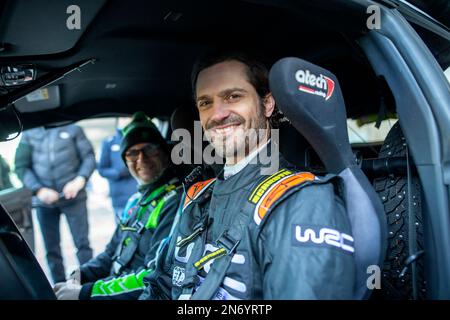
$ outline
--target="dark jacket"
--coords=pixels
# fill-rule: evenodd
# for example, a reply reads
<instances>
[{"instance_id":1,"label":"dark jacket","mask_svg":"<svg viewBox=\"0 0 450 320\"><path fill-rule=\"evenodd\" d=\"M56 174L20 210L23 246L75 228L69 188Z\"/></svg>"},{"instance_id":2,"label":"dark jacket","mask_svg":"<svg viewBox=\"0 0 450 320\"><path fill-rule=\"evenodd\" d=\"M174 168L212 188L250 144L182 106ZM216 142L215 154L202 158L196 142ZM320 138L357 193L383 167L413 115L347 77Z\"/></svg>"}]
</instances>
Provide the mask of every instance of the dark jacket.
<instances>
[{"instance_id":1,"label":"dark jacket","mask_svg":"<svg viewBox=\"0 0 450 320\"><path fill-rule=\"evenodd\" d=\"M122 134L120 129L118 129L115 135L103 141L98 166L98 170L100 175L108 180L110 196L112 200L112 204L114 208L124 208L128 200L137 190L137 184L135 179L130 174L128 169L123 162L120 152L120 146L122 138Z\"/></svg>"},{"instance_id":2,"label":"dark jacket","mask_svg":"<svg viewBox=\"0 0 450 320\"><path fill-rule=\"evenodd\" d=\"M14 187L13 186L12 183L11 184L9 173L10 175L10 170L9 166L3 158L3 157L0 156L0 191L3 190Z\"/></svg>"},{"instance_id":3,"label":"dark jacket","mask_svg":"<svg viewBox=\"0 0 450 320\"><path fill-rule=\"evenodd\" d=\"M80 294L80 300L95 299L99 300L120 299L137 299L143 290L143 277L151 272L154 268L152 264L161 241L168 236L171 227L182 195L182 189L178 178L173 169L169 168L157 182L140 188L140 195L129 210L130 216L128 220L117 227L115 233L103 252L80 267L80 272L82 287ZM126 251L125 247L136 244L136 248L128 262L117 272L117 262L121 260ZM136 229L136 222L140 222L145 226L137 243L129 243L136 238ZM149 205L144 207L140 204L150 201ZM140 212L142 208L146 211Z\"/></svg>"},{"instance_id":4,"label":"dark jacket","mask_svg":"<svg viewBox=\"0 0 450 320\"><path fill-rule=\"evenodd\" d=\"M66 183L78 176L84 176L87 181L95 169L95 155L91 144L80 127L72 124L70 125L50 129L40 128L32 129L24 132L16 152L16 156L15 165L17 174L22 181L25 187L31 190L35 194L40 188L45 187L61 192ZM86 199L86 192L82 189L75 199ZM60 202L54 205L61 205Z\"/></svg>"},{"instance_id":5,"label":"dark jacket","mask_svg":"<svg viewBox=\"0 0 450 320\"><path fill-rule=\"evenodd\" d=\"M186 287L199 288L218 259L225 257L214 258L227 241L218 241L237 223L242 230L242 238L232 254L232 259L219 286L215 288L213 299L352 299L353 293L355 268L352 247L350 224L339 189L339 178L316 178L291 187L281 180L276 189L266 189L267 185L275 186L268 177L260 176L260 165L249 164L241 172L224 180L220 177L201 193L199 185L191 187L177 229L158 258L156 271L145 278L147 286L140 299L175 299L184 298ZM273 201L269 207L255 206L252 202L256 194L266 196L269 202ZM203 263L195 277L188 274L197 261ZM278 172L290 173L289 178L302 177L292 170ZM200 226L207 229L193 237L194 231ZM345 247L339 241L344 236ZM281 193L270 193L276 190Z\"/></svg>"}]
</instances>

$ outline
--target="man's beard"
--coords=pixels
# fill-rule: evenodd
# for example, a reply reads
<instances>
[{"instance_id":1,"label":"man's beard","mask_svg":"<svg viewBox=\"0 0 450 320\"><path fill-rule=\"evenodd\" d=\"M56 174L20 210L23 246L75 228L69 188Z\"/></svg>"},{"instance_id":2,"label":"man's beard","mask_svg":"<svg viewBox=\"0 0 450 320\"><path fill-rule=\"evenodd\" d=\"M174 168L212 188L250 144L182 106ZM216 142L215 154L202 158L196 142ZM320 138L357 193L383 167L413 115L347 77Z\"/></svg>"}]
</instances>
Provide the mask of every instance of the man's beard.
<instances>
[{"instance_id":1,"label":"man's beard","mask_svg":"<svg viewBox=\"0 0 450 320\"><path fill-rule=\"evenodd\" d=\"M267 129L269 129L268 122L262 111L264 107L261 100L256 117L252 118L247 121L239 115L233 114L231 115L223 121L219 122L212 122L208 124L206 133L205 134L208 140L210 141L218 155L227 159L234 158L235 162L239 158L245 157L253 150L257 148L264 139L268 137L268 133ZM219 135L211 136L208 131L217 126L229 124L230 123L238 123L245 128L235 129L240 131L243 130L242 137L237 131L230 137Z\"/></svg>"}]
</instances>

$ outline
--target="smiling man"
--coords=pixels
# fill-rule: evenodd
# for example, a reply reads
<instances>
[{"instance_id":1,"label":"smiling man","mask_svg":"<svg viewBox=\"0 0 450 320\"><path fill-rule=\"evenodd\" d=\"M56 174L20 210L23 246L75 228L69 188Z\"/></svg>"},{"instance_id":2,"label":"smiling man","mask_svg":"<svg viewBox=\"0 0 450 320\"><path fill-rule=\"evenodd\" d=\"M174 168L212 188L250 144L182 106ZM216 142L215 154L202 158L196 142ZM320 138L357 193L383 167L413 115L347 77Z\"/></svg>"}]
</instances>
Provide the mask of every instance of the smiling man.
<instances>
[{"instance_id":1,"label":"smiling man","mask_svg":"<svg viewBox=\"0 0 450 320\"><path fill-rule=\"evenodd\" d=\"M142 112L138 112L133 117L132 122L123 129L123 138L120 151L123 159L131 174L137 181L139 185L139 192L130 198L126 206L128 218L120 223L115 232L105 251L81 266L67 282L56 284L54 290L58 299L137 299L144 288L143 278L154 270L153 264L156 253L161 241L168 235L176 214L177 206L180 200L181 190L177 172L170 164L168 145L150 119Z\"/></svg>"},{"instance_id":2,"label":"smiling man","mask_svg":"<svg viewBox=\"0 0 450 320\"><path fill-rule=\"evenodd\" d=\"M251 146L255 147L258 142L266 142L269 137L269 128L268 119L274 110L275 104L273 97L268 93L262 101L253 86L241 75L246 73L246 66L237 60L215 65L203 71L198 81L199 95L196 99L202 125L205 130L205 135L214 146L216 151L226 159L227 166L237 163L250 152ZM234 84L227 87L227 83ZM242 154L237 154L242 150Z\"/></svg>"},{"instance_id":3,"label":"smiling man","mask_svg":"<svg viewBox=\"0 0 450 320\"><path fill-rule=\"evenodd\" d=\"M349 299L353 298L354 275L353 240L349 221L339 189L339 179L333 176L318 177L308 172L295 171L278 153L270 153L271 159L279 161L281 168L269 175L262 175L260 157L271 150L272 127L275 123L276 105L268 87L267 70L264 65L239 53L212 54L199 61L194 68L192 78L195 100L205 134L217 152L226 159L224 170L217 178L195 184L189 188L185 197L182 214L178 226L158 260L156 272L144 279L149 284L141 298L152 299L218 299L225 300L248 299Z\"/></svg>"}]
</instances>

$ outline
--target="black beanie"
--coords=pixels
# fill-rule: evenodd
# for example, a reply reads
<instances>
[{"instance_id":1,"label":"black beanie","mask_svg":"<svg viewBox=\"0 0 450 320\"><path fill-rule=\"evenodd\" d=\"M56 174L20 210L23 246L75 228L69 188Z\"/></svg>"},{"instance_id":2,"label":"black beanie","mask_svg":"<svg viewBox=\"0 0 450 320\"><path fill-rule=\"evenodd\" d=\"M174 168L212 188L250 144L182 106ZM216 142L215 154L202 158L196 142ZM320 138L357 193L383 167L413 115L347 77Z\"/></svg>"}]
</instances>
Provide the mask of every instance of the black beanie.
<instances>
[{"instance_id":1,"label":"black beanie","mask_svg":"<svg viewBox=\"0 0 450 320\"><path fill-rule=\"evenodd\" d=\"M159 131L148 116L144 112L140 111L134 114L131 122L126 126L122 130L123 137L122 140L120 150L122 158L126 165L125 157L125 153L128 149L134 145L141 143L153 143L160 146L164 150L167 152L168 146L165 140L162 136Z\"/></svg>"}]
</instances>

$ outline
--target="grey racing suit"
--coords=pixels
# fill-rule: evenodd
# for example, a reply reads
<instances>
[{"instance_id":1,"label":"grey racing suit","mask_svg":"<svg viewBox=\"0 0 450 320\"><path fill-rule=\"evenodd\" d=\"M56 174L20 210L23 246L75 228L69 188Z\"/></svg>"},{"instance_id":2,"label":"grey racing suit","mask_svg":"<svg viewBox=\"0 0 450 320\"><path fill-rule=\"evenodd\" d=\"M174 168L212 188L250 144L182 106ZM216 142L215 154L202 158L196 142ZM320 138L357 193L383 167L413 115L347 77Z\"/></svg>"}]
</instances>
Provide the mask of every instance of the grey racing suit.
<instances>
[{"instance_id":1,"label":"grey racing suit","mask_svg":"<svg viewBox=\"0 0 450 320\"><path fill-rule=\"evenodd\" d=\"M355 279L355 268L352 232L340 191L341 187L340 178L330 175L320 178L308 173L295 171L281 158L281 169L270 176L260 176L260 164L249 164L241 171L225 180L221 177L192 185L187 192L179 222L167 245L163 248L157 260L156 270L145 278L146 287L140 299L193 299L203 286L213 292L212 296L198 295L199 299L233 300L238 299L352 299ZM228 256L229 263L223 273L213 267ZM207 282L212 277L218 281Z\"/></svg>"}]
</instances>

